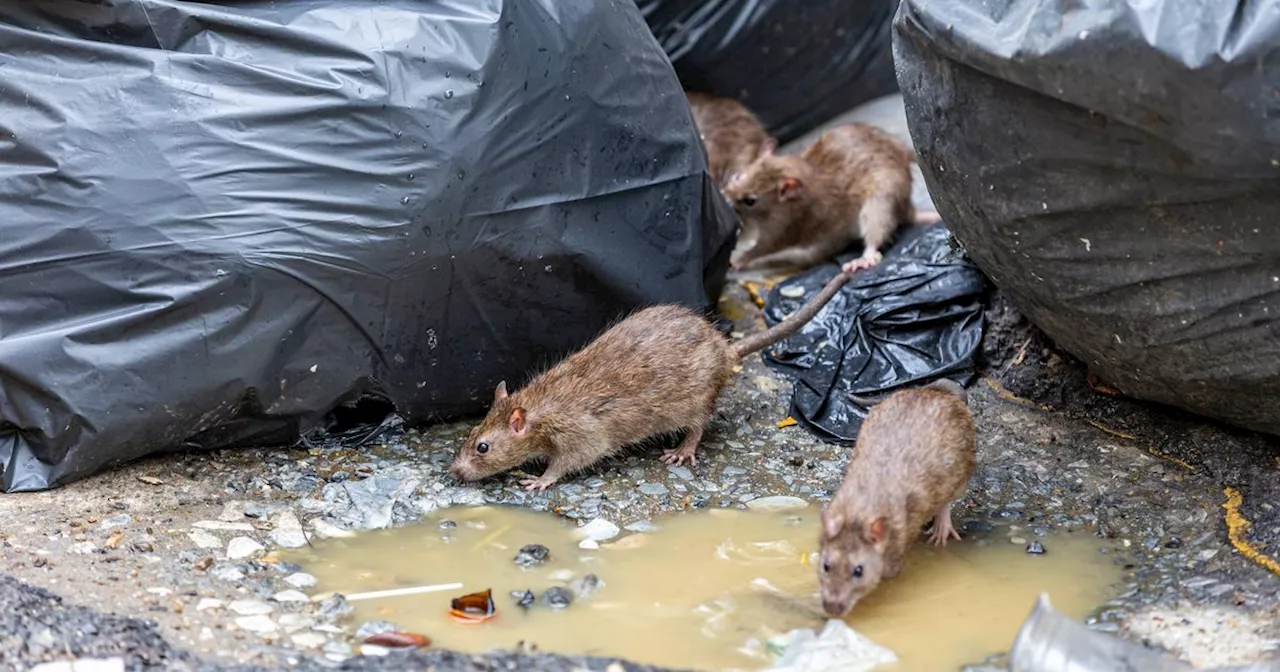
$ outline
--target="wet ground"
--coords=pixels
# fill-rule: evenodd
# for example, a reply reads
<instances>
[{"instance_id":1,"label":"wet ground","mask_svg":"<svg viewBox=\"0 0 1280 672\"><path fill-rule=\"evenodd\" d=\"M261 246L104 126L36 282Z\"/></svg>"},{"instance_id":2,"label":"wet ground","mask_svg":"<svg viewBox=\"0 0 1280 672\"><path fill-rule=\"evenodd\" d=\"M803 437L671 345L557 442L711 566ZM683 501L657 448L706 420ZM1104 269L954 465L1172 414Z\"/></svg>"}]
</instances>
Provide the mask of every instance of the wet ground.
<instances>
[{"instance_id":1,"label":"wet ground","mask_svg":"<svg viewBox=\"0 0 1280 672\"><path fill-rule=\"evenodd\" d=\"M704 438L697 467L666 467L656 460L660 449L638 450L535 496L517 489L515 474L466 488L450 484L443 470L469 425L463 422L409 430L393 426L359 449L324 441L311 448L250 449L148 459L52 492L0 497L0 669L25 669L36 661L121 654L134 668L177 669L406 669L434 665L437 670L528 669L648 670L617 661L505 654L483 658L430 651L385 658L352 655L352 635L359 626L338 605L298 601L313 591L310 578L280 559L280 549L306 545L308 539L409 523L448 505L508 503L584 521L602 517L621 527L638 526L664 513L709 507L740 507L762 496L787 495L823 503L840 482L849 451L817 441L796 427L776 427L786 415L791 384L753 357L745 363ZM1200 664L1230 664L1274 657L1280 619L1280 440L1230 429L1172 410L1110 396L1087 385L1086 372L993 295L984 354L984 376L969 392L979 432L979 470L955 515L962 529L981 536L997 525L1019 524L1032 534L1070 530L1098 535L1115 544L1124 582L1116 598L1090 615L1094 627L1169 650ZM761 317L742 286L731 282L725 297L740 333L762 329ZM892 130L900 110L882 102L873 114ZM974 669L1001 669L998 655Z\"/></svg>"}]
</instances>

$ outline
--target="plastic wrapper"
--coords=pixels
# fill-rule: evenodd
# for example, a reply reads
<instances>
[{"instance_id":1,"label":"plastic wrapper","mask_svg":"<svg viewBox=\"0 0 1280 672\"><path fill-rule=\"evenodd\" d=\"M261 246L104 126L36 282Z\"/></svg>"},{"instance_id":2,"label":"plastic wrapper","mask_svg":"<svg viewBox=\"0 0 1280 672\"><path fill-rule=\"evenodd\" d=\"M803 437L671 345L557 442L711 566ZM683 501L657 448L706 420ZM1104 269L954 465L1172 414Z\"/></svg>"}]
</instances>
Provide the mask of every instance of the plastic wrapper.
<instances>
[{"instance_id":1,"label":"plastic wrapper","mask_svg":"<svg viewBox=\"0 0 1280 672\"><path fill-rule=\"evenodd\" d=\"M621 313L658 301L708 308L722 286L736 223L705 175L705 160L677 78L638 10L629 2L337 0L217 4L163 0L0 4L0 196L0 466L4 491L42 490L154 452L291 443L335 410L367 399L390 405L411 424L483 411L498 379L517 385L534 368L587 342Z\"/></svg>"},{"instance_id":2,"label":"plastic wrapper","mask_svg":"<svg viewBox=\"0 0 1280 672\"><path fill-rule=\"evenodd\" d=\"M879 398L899 388L918 386L945 377L967 386L976 374L975 358L981 346L984 323L982 297L987 286L981 272L953 245L947 228L942 223L908 229L877 266L858 273L802 330L762 352L765 363L795 379L790 412L800 425L824 440L846 443L854 442L867 410L851 397ZM766 296L764 313L767 324L777 324L819 290L840 268L834 262L779 282Z\"/></svg>"},{"instance_id":3,"label":"plastic wrapper","mask_svg":"<svg viewBox=\"0 0 1280 672\"><path fill-rule=\"evenodd\" d=\"M857 105L897 91L891 51L891 27L897 0L639 0L635 1L688 89L741 99L781 143L787 143Z\"/></svg>"},{"instance_id":4,"label":"plastic wrapper","mask_svg":"<svg viewBox=\"0 0 1280 672\"><path fill-rule=\"evenodd\" d=\"M931 196L970 256L1023 314L1106 383L1129 396L1164 403L1255 430L1280 434L1280 243L1274 215L1280 205L1280 90L1271 64L1280 59L1280 1L1203 3L1183 0L1098 4L1087 8L1035 0L937 2L904 0L896 20L894 46L908 123Z\"/></svg>"}]
</instances>

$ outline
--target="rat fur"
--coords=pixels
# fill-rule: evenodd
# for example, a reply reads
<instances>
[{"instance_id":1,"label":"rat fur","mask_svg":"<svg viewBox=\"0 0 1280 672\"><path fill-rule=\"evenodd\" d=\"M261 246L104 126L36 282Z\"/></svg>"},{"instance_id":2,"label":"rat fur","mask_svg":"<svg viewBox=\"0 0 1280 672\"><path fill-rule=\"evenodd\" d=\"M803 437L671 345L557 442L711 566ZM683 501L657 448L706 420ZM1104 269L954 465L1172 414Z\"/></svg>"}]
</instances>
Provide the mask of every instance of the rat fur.
<instances>
[{"instance_id":1,"label":"rat fur","mask_svg":"<svg viewBox=\"0 0 1280 672\"><path fill-rule=\"evenodd\" d=\"M911 196L913 151L893 136L870 125L855 123L835 127L822 133L815 142L800 154L777 155L769 147L745 170L731 177L723 192L742 221L742 240L755 242L732 261L738 271L784 267L806 268L834 257L860 238L865 245L862 256L843 267L847 273L875 265L900 225L916 218Z\"/></svg>"},{"instance_id":2,"label":"rat fur","mask_svg":"<svg viewBox=\"0 0 1280 672\"><path fill-rule=\"evenodd\" d=\"M857 451L836 494L821 515L819 576L823 609L831 617L842 617L883 582L896 576L924 524L933 518L932 540L935 545L945 545L949 537L960 538L951 521L951 504L963 494L976 468L975 429L962 386L942 378L926 386L896 391L871 409L861 427L856 442Z\"/></svg>"},{"instance_id":3,"label":"rat fur","mask_svg":"<svg viewBox=\"0 0 1280 672\"><path fill-rule=\"evenodd\" d=\"M716 399L729 382L740 359L789 336L814 317L850 277L842 272L829 281L822 290L792 315L770 329L732 342L696 312L683 306L661 305L639 310L605 331L594 341L536 377L519 391L509 394L504 381L496 385L492 407L461 446L448 471L457 480L474 481L517 467L533 458L547 458L547 467L541 476L520 481L529 490L544 490L568 473L582 469L628 445L651 437L684 431L679 447L665 452L661 459L668 464L696 463L695 450L714 411Z\"/></svg>"},{"instance_id":4,"label":"rat fur","mask_svg":"<svg viewBox=\"0 0 1280 672\"><path fill-rule=\"evenodd\" d=\"M695 92L686 92L687 100L707 155L708 171L718 188L722 189L730 178L750 166L761 154L774 151L776 144L754 113L736 99Z\"/></svg>"}]
</instances>

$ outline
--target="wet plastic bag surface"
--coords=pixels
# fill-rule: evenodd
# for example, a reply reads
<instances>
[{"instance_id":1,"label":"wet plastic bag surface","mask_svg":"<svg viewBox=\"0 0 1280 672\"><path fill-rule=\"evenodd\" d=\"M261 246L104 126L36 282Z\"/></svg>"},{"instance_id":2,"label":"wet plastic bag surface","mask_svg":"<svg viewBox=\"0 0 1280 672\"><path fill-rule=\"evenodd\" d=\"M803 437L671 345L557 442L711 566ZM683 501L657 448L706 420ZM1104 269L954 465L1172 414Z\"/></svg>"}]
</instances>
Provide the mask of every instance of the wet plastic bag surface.
<instances>
[{"instance_id":1,"label":"wet plastic bag surface","mask_svg":"<svg viewBox=\"0 0 1280 672\"><path fill-rule=\"evenodd\" d=\"M785 144L859 104L897 91L891 48L891 25L898 0L634 0L672 61L684 85L691 90L738 98L758 115L767 129Z\"/></svg>"},{"instance_id":2,"label":"wet plastic bag surface","mask_svg":"<svg viewBox=\"0 0 1280 672\"><path fill-rule=\"evenodd\" d=\"M859 272L816 316L797 333L762 352L765 363L795 379L791 408L792 417L803 427L826 441L853 443L867 411L849 396L880 398L898 388L920 386L944 377L968 386L976 374L975 358L981 345L984 324L982 298L987 285L980 271L950 244L950 234L943 224L908 229L875 268ZM821 289L840 270L837 264L828 264L777 283L765 298L764 316L769 326L778 323ZM839 260L846 261L857 255L846 255Z\"/></svg>"},{"instance_id":3,"label":"wet plastic bag surface","mask_svg":"<svg viewBox=\"0 0 1280 672\"><path fill-rule=\"evenodd\" d=\"M1280 433L1280 196L1280 1L1206 3L1183 0L1102 4L1083 10L1031 0L933 2L904 0L896 21L894 46L910 129L930 193L970 255L1021 312L1106 382L1130 396L1165 403L1251 429Z\"/></svg>"},{"instance_id":4,"label":"wet plastic bag surface","mask_svg":"<svg viewBox=\"0 0 1280 672\"><path fill-rule=\"evenodd\" d=\"M369 395L390 401L410 423L483 411L499 379L517 386L532 369L586 342L619 313L656 301L707 307L721 289L735 223L708 188L703 156L676 76L631 2L563 3L552 0L383 1L319 0L221 5L167 0L101 2L0 4L0 232L0 486L7 491L44 489L156 451L290 443L335 407Z\"/></svg>"}]
</instances>

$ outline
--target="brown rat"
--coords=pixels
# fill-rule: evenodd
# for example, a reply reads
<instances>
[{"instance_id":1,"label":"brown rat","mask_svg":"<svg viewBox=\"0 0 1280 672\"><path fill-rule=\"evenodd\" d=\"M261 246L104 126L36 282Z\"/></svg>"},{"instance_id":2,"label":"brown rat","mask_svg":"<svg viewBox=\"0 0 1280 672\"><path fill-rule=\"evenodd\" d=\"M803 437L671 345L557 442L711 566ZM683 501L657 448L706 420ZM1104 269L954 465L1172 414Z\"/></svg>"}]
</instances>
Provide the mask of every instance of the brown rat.
<instances>
[{"instance_id":1,"label":"brown rat","mask_svg":"<svg viewBox=\"0 0 1280 672\"><path fill-rule=\"evenodd\" d=\"M800 154L778 155L769 148L744 171L733 176L723 190L742 222L743 240L755 239L755 245L741 252L732 264L739 270L785 267L805 268L829 259L860 238L864 244L863 256L845 265L844 270L849 273L875 265L900 224L915 219L911 196L913 151L893 136L870 125L854 123L830 128Z\"/></svg>"},{"instance_id":2,"label":"brown rat","mask_svg":"<svg viewBox=\"0 0 1280 672\"><path fill-rule=\"evenodd\" d=\"M734 99L695 92L685 92L688 102L707 154L708 171L718 188L722 189L733 175L744 170L764 152L772 152L777 145L753 112L740 102Z\"/></svg>"},{"instance_id":3,"label":"brown rat","mask_svg":"<svg viewBox=\"0 0 1280 672\"><path fill-rule=\"evenodd\" d=\"M669 464L696 463L695 451L721 391L726 387L739 360L793 334L833 297L850 276L841 272L799 310L768 330L732 342L695 311L676 305L661 305L639 310L605 331L591 343L533 379L519 391L509 394L504 381L497 384L491 409L469 435L448 469L452 477L471 482L514 468L533 458L548 458L543 476L520 481L529 489L546 489L567 473L580 470L628 445L651 437L685 431L678 448L665 452L661 460Z\"/></svg>"},{"instance_id":4,"label":"brown rat","mask_svg":"<svg viewBox=\"0 0 1280 672\"><path fill-rule=\"evenodd\" d=\"M949 537L960 538L951 521L951 506L964 492L976 466L974 425L967 406L965 389L953 381L941 379L926 386L896 391L870 410L861 427L856 442L857 451L836 494L821 515L819 578L824 612L833 617L842 617L885 580L896 576L925 522L934 519L930 539L937 545L945 545Z\"/></svg>"}]
</instances>

